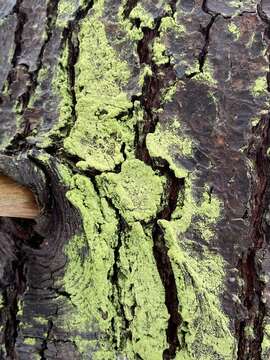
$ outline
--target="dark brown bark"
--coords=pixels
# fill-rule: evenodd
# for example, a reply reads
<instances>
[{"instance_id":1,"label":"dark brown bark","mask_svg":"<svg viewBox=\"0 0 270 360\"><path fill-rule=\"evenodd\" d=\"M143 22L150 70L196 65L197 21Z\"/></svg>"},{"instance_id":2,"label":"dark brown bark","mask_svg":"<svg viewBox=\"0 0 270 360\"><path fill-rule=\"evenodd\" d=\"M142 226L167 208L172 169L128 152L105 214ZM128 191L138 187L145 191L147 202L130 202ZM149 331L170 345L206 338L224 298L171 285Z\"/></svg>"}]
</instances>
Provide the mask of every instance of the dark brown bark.
<instances>
[{"instance_id":1,"label":"dark brown bark","mask_svg":"<svg viewBox=\"0 0 270 360\"><path fill-rule=\"evenodd\" d=\"M176 0L161 2L142 0L105 0L103 11L97 16L102 1L7 0L0 5L0 87L0 172L32 190L42 210L36 221L0 217L0 331L0 359L140 359L147 360L168 359L267 360L270 354L269 280L270 276L269 235L270 166L269 161L269 66L270 8L267 1ZM102 297L93 282L99 255L104 269L108 267ZM68 282L73 273L70 264L80 271L74 278L74 289ZM78 246L73 240L80 236L83 245ZM100 243L103 253L98 252L95 242ZM93 305L92 297L97 297L97 304ZM67 249L74 246L72 256ZM81 324L77 328L70 319ZM96 85L98 95L92 93ZM78 140L77 128L82 132Z\"/></svg>"}]
</instances>

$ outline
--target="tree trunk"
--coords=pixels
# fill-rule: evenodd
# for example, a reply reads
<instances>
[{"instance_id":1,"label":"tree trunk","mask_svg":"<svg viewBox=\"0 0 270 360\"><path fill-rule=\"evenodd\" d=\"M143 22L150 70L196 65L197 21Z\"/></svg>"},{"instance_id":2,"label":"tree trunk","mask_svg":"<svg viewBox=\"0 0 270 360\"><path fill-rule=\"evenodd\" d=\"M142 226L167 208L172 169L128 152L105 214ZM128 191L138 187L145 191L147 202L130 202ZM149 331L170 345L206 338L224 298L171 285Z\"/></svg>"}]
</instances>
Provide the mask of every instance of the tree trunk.
<instances>
[{"instance_id":1,"label":"tree trunk","mask_svg":"<svg viewBox=\"0 0 270 360\"><path fill-rule=\"evenodd\" d=\"M270 266L269 243L270 239L269 88L269 67L270 7L267 0L159 0L5 0L0 3L0 83L2 90L0 102L0 173L28 187L35 194L41 213L35 220L0 217L1 359L32 359L157 360L162 359L195 360L265 360L270 358L269 276Z\"/></svg>"}]
</instances>

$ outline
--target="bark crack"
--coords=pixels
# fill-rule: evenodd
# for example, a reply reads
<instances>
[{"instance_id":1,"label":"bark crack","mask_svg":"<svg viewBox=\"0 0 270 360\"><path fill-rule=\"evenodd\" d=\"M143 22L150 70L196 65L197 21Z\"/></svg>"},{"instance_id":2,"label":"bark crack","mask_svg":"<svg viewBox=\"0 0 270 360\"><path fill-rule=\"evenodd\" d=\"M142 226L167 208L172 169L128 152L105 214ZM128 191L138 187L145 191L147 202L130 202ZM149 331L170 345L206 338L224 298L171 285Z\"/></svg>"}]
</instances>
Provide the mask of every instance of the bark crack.
<instances>
[{"instance_id":1,"label":"bark crack","mask_svg":"<svg viewBox=\"0 0 270 360\"><path fill-rule=\"evenodd\" d=\"M253 241L253 245L243 257L239 264L240 272L245 282L243 298L243 303L247 310L247 318L239 324L239 329L238 360L244 360L248 359L252 360L261 359L261 343L263 339L263 321L266 311L266 307L263 301L262 296L264 285L260 277L261 268L259 259L261 252L270 242L269 227L264 220L270 199L270 188L269 184L270 168L270 163L268 158L266 152L270 144L270 134L269 115L261 120L254 130L254 139L249 148L249 157L256 163L257 177L253 182L257 185L251 201L252 205L250 237ZM254 334L254 338L248 336L246 330L249 328L253 329Z\"/></svg>"},{"instance_id":2,"label":"bark crack","mask_svg":"<svg viewBox=\"0 0 270 360\"><path fill-rule=\"evenodd\" d=\"M251 200L251 222L249 235L252 241L252 245L243 256L239 263L239 269L244 282L242 301L247 311L246 318L238 324L237 331L239 335L238 350L238 360L260 360L262 350L261 346L263 339L263 321L266 314L266 305L263 299L263 292L265 288L265 284L261 279L262 269L261 265L264 251L270 243L270 227L266 220L268 207L270 200L270 186L269 182L270 174L270 161L267 152L270 145L270 114L262 116L260 121L253 129L253 137L250 142L247 152L247 155L255 165L256 174L253 180L254 190ZM258 5L258 12L262 20L267 23L267 27L265 31L265 38L269 41L269 21L264 15ZM247 329L252 329L254 337L248 335ZM269 71L266 76L269 80Z\"/></svg>"},{"instance_id":3,"label":"bark crack","mask_svg":"<svg viewBox=\"0 0 270 360\"><path fill-rule=\"evenodd\" d=\"M46 358L45 353L48 348L48 341L50 340L50 336L53 328L53 323L50 319L48 322L48 325L47 332L46 336L43 341L41 347L40 356L40 360L46 360Z\"/></svg>"},{"instance_id":4,"label":"bark crack","mask_svg":"<svg viewBox=\"0 0 270 360\"><path fill-rule=\"evenodd\" d=\"M184 184L184 180L176 178L174 173L169 167L166 161L163 162L163 166L157 165L151 157L146 145L146 138L149 133L153 133L159 121L158 115L153 111L162 106L161 95L161 91L171 81L176 82L176 76L173 67L169 62L159 66L155 64L151 48L154 40L160 35L159 30L162 18L169 15L165 14L155 20L155 25L153 29L147 28L143 28L143 38L139 41L137 50L141 64L146 64L151 67L152 75L147 77L144 83L141 100L141 105L144 110L144 122L141 126L137 125L136 132L136 138L137 142L136 151L136 157L159 172L167 178L166 194L167 194L166 204L154 220L152 229L153 247L153 252L160 277L165 290L165 302L169 315L167 334L168 348L163 351L163 359L173 359L176 355L177 348L181 347L178 335L178 330L181 323L181 317L179 311L179 303L175 278L167 247L165 241L163 232L158 223L160 219L170 220L172 214L176 207L179 191ZM176 1L172 1L171 7L174 12Z\"/></svg>"}]
</instances>

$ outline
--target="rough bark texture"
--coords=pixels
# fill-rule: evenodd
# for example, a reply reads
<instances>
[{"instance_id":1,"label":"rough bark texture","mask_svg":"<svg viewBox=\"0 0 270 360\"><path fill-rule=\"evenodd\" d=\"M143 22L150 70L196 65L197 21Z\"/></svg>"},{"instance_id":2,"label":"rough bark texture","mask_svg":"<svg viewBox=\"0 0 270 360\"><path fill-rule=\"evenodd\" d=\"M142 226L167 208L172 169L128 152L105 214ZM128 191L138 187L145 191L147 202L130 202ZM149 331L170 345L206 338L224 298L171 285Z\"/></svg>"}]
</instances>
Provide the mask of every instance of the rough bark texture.
<instances>
[{"instance_id":1,"label":"rough bark texture","mask_svg":"<svg viewBox=\"0 0 270 360\"><path fill-rule=\"evenodd\" d=\"M0 83L2 91L0 101L0 171L32 189L43 212L36 221L0 218L1 359L34 359L157 360L162 359L195 360L265 360L270 358L270 254L269 250L270 216L269 208L270 192L269 66L270 10L268 0L92 0L0 0Z\"/></svg>"}]
</instances>

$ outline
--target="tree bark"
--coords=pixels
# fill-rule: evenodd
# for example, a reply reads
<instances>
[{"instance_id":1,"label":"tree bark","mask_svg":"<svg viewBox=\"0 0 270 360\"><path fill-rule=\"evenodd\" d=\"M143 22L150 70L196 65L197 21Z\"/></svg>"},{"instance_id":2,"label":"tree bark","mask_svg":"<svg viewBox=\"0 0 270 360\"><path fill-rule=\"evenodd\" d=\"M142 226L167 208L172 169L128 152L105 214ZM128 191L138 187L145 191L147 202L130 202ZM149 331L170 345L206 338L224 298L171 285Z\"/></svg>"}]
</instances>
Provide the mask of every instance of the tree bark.
<instances>
[{"instance_id":1,"label":"tree bark","mask_svg":"<svg viewBox=\"0 0 270 360\"><path fill-rule=\"evenodd\" d=\"M162 359L195 360L265 360L270 358L269 275L270 268L269 235L270 228L269 99L269 67L270 7L267 0L222 1L218 0L5 0L0 3L0 83L2 91L0 101L0 173L27 187L35 194L41 213L35 220L0 217L1 359L32 359L157 360Z\"/></svg>"}]
</instances>

